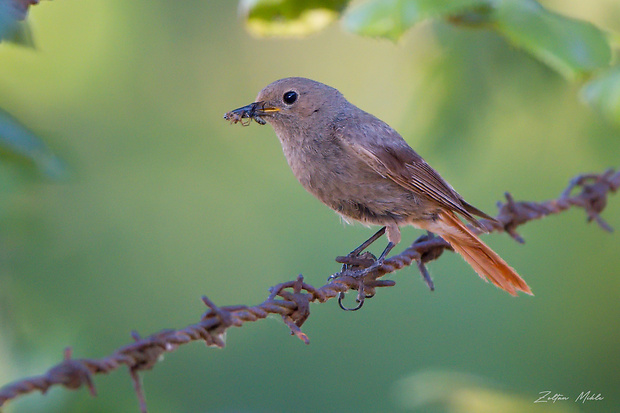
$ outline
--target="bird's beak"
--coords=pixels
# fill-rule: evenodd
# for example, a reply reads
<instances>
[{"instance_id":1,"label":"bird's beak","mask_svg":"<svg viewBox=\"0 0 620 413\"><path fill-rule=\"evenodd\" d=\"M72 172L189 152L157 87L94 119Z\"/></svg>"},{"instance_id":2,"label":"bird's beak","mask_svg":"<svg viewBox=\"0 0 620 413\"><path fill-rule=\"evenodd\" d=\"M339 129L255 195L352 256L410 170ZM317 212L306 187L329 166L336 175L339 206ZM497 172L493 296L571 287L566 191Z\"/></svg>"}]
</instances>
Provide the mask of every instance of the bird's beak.
<instances>
[{"instance_id":1,"label":"bird's beak","mask_svg":"<svg viewBox=\"0 0 620 413\"><path fill-rule=\"evenodd\" d=\"M243 119L255 120L258 124L266 124L262 117L268 115L278 112L280 108L272 106L263 101L255 102L243 107L238 108L226 113L223 118L233 123L240 122L245 125Z\"/></svg>"}]
</instances>

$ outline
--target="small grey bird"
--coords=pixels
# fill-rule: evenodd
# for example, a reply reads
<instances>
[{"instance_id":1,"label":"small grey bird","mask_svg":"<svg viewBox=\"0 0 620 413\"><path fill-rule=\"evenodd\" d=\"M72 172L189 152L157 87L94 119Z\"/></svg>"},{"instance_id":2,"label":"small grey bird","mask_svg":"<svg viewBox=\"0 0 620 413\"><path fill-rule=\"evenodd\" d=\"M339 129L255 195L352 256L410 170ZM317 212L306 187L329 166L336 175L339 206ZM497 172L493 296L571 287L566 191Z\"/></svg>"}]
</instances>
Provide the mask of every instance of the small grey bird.
<instances>
[{"instance_id":1,"label":"small grey bird","mask_svg":"<svg viewBox=\"0 0 620 413\"><path fill-rule=\"evenodd\" d=\"M258 95L255 102L227 113L224 117L234 123L248 124L253 119L261 124L269 123L277 134L290 168L304 188L347 220L384 226L389 243L377 261L379 265L394 246L400 242L400 226L411 225L440 235L470 264L482 279L489 281L513 295L517 295L517 290L532 294L527 284L505 261L485 244L458 218L457 213L479 229L486 230L474 216L494 220L488 215L469 204L419 155L415 152L395 130L379 119L348 102L338 90L307 78L293 77L278 80L265 87ZM381 229L369 242L382 233Z\"/></svg>"}]
</instances>

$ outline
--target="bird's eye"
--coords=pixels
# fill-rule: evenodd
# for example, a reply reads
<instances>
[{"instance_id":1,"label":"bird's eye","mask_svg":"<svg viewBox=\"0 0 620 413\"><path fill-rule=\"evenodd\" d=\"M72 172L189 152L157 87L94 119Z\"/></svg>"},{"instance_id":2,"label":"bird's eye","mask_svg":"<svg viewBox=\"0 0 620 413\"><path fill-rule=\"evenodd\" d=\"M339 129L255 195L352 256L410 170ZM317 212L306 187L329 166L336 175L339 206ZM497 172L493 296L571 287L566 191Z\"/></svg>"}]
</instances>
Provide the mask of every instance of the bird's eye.
<instances>
[{"instance_id":1,"label":"bird's eye","mask_svg":"<svg viewBox=\"0 0 620 413\"><path fill-rule=\"evenodd\" d=\"M283 99L284 102L289 105L293 104L296 100L298 96L298 94L294 91L289 91L284 94L282 99Z\"/></svg>"}]
</instances>

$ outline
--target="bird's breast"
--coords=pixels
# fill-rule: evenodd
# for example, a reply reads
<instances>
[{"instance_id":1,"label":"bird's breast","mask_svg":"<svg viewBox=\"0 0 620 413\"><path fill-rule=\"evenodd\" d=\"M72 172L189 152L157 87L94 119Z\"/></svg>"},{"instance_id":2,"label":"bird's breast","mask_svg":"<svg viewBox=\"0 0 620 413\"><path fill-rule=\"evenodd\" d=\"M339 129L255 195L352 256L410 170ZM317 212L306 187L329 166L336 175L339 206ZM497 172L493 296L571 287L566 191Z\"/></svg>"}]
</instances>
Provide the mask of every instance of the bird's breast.
<instances>
[{"instance_id":1,"label":"bird's breast","mask_svg":"<svg viewBox=\"0 0 620 413\"><path fill-rule=\"evenodd\" d=\"M341 187L345 184L350 173L347 157L340 145L328 136L315 136L306 138L288 139L281 139L284 154L292 171L302 185L310 192L322 200L324 195L337 193Z\"/></svg>"},{"instance_id":2,"label":"bird's breast","mask_svg":"<svg viewBox=\"0 0 620 413\"><path fill-rule=\"evenodd\" d=\"M321 201L344 217L370 224L385 224L389 222L403 222L415 215L421 201L415 194L406 190L391 180L378 174L366 163L350 151L334 138L327 136L314 136L314 139L284 139L280 138L285 156L293 173L305 189Z\"/></svg>"}]
</instances>

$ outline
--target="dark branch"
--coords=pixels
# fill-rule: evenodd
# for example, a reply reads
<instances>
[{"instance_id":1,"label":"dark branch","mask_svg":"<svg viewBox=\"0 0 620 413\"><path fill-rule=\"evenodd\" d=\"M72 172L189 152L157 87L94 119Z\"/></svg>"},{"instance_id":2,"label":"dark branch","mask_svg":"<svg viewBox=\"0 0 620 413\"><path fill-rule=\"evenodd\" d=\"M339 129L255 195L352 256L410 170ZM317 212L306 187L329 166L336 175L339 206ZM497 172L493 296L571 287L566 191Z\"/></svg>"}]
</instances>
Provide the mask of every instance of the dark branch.
<instances>
[{"instance_id":1,"label":"dark branch","mask_svg":"<svg viewBox=\"0 0 620 413\"><path fill-rule=\"evenodd\" d=\"M202 316L199 322L178 330L164 330L142 339L137 333L132 333L134 343L121 347L109 356L101 359L73 359L70 349L65 350L64 360L41 375L19 380L0 389L0 405L21 395L37 391L44 393L52 386L61 385L73 390L85 386L96 396L92 375L108 373L124 365L128 367L139 400L141 412L147 412L139 372L153 368L163 354L174 351L178 346L192 341L201 340L208 346L225 347L225 334L228 328L265 318L270 314L279 314L292 333L308 345L309 338L301 331L301 327L310 315L310 302L322 303L350 290L357 290L358 303L375 294L377 288L395 286L395 281L379 279L385 275L396 271L415 262L432 290L432 283L425 266L429 262L435 260L451 246L441 238L424 235L402 252L384 261L383 265L359 279L352 275L370 264L373 260L348 257L338 257L338 262L348 264L346 270L318 289L305 283L301 274L296 280L279 284L271 288L268 298L262 303L253 307L241 306L218 307L206 296L202 298L208 309ZM561 212L575 206L585 209L589 221L595 221L603 230L611 231L611 227L599 217L606 205L608 193L616 192L620 185L620 173L610 169L602 174L588 174L575 177L558 198L539 203L531 202L515 202L509 193L505 193L506 203L498 203L499 212L496 218L497 222L482 220L490 232L506 232L517 241L523 242L522 237L515 231L517 227L530 221ZM573 195L578 187L580 192Z\"/></svg>"}]
</instances>

